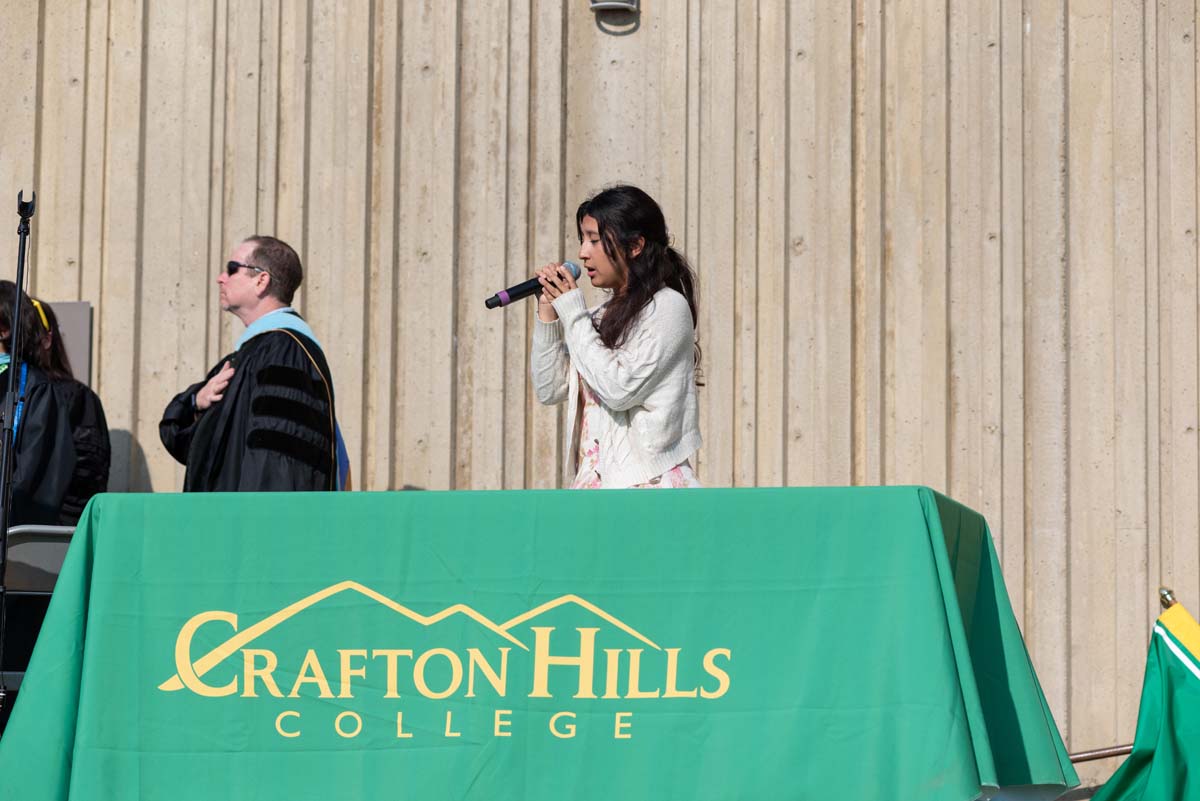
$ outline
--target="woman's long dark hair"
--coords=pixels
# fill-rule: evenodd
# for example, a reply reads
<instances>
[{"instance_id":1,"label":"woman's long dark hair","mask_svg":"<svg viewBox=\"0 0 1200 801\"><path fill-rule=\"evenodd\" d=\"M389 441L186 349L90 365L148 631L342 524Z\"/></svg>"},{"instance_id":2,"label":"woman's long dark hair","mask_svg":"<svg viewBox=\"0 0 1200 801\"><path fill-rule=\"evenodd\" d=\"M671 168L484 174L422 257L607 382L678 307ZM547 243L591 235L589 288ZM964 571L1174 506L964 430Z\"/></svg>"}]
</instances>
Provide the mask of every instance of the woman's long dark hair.
<instances>
[{"instance_id":1,"label":"woman's long dark hair","mask_svg":"<svg viewBox=\"0 0 1200 801\"><path fill-rule=\"evenodd\" d=\"M21 324L21 361L36 367L41 367L43 361L40 344L45 331L39 317L28 296L22 291L20 326ZM3 339L3 345L6 352L12 353L12 327L11 314L17 288L12 281L0 280L0 329L9 332Z\"/></svg>"},{"instance_id":2,"label":"woman's long dark hair","mask_svg":"<svg viewBox=\"0 0 1200 801\"><path fill-rule=\"evenodd\" d=\"M615 291L596 327L603 343L610 348L619 347L624 341L633 322L660 289L668 287L681 293L689 305L694 327L698 322L696 276L685 257L671 246L664 217L659 205L644 190L628 185L617 185L603 190L581 203L577 211L577 231L582 242L582 220L589 215L596 220L600 239L606 256L624 276L624 285ZM698 368L700 350L696 344L696 363ZM641 252L632 255L641 239Z\"/></svg>"},{"instance_id":3,"label":"woman's long dark hair","mask_svg":"<svg viewBox=\"0 0 1200 801\"><path fill-rule=\"evenodd\" d=\"M41 366L43 370L52 381L74 380L73 372L56 316L50 304L44 301L39 301L47 319L48 329L42 332L44 345L41 349Z\"/></svg>"}]
</instances>

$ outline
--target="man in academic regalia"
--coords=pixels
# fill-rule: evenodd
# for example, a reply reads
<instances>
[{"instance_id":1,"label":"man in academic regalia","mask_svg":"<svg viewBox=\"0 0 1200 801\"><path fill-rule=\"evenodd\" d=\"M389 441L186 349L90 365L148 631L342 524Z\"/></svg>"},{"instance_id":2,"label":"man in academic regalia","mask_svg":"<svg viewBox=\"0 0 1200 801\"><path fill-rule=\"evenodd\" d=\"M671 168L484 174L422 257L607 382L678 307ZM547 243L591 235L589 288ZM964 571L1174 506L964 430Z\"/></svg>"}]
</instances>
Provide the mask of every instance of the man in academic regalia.
<instances>
[{"instance_id":1,"label":"man in academic regalia","mask_svg":"<svg viewBox=\"0 0 1200 801\"><path fill-rule=\"evenodd\" d=\"M344 489L348 480L345 455L336 423L333 384L328 364L312 330L289 304L302 280L302 265L293 248L273 237L253 236L238 244L217 279L221 306L248 326L231 352L209 371L206 379L187 388L169 402L160 425L160 438L170 453L187 466L183 491L311 491Z\"/></svg>"}]
</instances>

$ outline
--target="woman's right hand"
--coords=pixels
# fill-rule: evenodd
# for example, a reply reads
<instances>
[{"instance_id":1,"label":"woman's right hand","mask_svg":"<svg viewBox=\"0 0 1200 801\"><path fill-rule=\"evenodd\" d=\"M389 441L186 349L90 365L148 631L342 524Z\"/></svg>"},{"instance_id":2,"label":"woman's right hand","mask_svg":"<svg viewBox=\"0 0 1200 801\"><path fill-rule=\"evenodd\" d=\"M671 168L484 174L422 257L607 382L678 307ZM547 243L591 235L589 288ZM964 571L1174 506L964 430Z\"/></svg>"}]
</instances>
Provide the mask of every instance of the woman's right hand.
<instances>
[{"instance_id":1,"label":"woman's right hand","mask_svg":"<svg viewBox=\"0 0 1200 801\"><path fill-rule=\"evenodd\" d=\"M538 306L537 311L539 319L543 322L550 323L554 322L559 318L553 306L551 294L545 291L551 276L555 275L561 266L555 263L550 263L537 270L536 275L543 287L543 291L538 296Z\"/></svg>"}]
</instances>

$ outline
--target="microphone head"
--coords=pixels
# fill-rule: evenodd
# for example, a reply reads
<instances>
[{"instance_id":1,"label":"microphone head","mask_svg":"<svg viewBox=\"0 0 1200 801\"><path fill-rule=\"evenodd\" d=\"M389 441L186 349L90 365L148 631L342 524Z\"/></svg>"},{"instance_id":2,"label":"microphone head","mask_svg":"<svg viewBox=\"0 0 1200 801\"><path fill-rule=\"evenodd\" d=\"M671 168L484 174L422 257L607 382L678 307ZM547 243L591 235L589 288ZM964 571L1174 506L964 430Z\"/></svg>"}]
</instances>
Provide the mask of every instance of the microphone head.
<instances>
[{"instance_id":1,"label":"microphone head","mask_svg":"<svg viewBox=\"0 0 1200 801\"><path fill-rule=\"evenodd\" d=\"M581 266L572 261L565 261L563 265L571 274L574 279L578 280L582 273Z\"/></svg>"}]
</instances>

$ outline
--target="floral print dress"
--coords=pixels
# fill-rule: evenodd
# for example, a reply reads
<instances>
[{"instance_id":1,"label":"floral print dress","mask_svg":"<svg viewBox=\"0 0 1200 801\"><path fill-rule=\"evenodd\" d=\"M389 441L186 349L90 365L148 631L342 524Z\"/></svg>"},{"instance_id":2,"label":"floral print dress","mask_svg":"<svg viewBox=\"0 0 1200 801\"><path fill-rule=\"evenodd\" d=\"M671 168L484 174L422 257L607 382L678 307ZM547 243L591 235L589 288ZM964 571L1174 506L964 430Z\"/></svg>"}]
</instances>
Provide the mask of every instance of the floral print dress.
<instances>
[{"instance_id":1,"label":"floral print dress","mask_svg":"<svg viewBox=\"0 0 1200 801\"><path fill-rule=\"evenodd\" d=\"M571 489L602 489L602 477L598 471L600 448L599 440L589 435L589 428L593 430L597 427L594 417L601 413L598 400L581 375L579 381L581 400L581 407L578 450L579 462L576 476ZM646 483L632 486L633 488L654 489L695 488L701 486L689 462L685 461Z\"/></svg>"}]
</instances>

